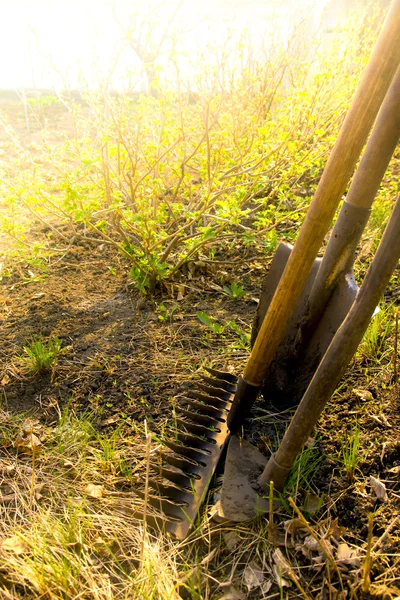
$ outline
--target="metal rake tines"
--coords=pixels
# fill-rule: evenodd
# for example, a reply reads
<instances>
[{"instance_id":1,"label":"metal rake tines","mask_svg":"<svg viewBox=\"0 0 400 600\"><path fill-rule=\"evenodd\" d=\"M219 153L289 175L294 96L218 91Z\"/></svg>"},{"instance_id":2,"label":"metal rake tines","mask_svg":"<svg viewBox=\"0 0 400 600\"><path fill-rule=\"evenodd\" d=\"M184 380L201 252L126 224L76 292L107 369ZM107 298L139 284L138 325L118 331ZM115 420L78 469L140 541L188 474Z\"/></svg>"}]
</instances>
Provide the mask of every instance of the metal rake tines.
<instances>
[{"instance_id":1,"label":"metal rake tines","mask_svg":"<svg viewBox=\"0 0 400 600\"><path fill-rule=\"evenodd\" d=\"M184 395L177 398L176 413L164 443L165 449L158 453L158 459L150 464L150 471L156 475L148 480L148 492L146 498L149 505L159 513L159 520L151 514L153 522L164 523L164 529L179 539L184 539L195 519L228 438L227 418L236 390L238 379L232 374L207 368L209 375L204 377L202 381L194 383L197 389L188 391ZM145 498L144 491L138 491L139 497Z\"/></svg>"}]
</instances>

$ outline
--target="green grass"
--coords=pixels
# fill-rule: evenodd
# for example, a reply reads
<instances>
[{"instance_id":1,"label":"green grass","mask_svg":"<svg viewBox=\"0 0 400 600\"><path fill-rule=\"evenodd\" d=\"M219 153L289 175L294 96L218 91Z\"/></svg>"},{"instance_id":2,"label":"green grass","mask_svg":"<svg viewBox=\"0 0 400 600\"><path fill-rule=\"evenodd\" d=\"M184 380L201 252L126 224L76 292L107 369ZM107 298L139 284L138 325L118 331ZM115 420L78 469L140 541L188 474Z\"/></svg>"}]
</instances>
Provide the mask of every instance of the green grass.
<instances>
[{"instance_id":1,"label":"green grass","mask_svg":"<svg viewBox=\"0 0 400 600\"><path fill-rule=\"evenodd\" d=\"M53 369L61 352L61 341L56 337L51 337L46 339L41 336L34 338L23 348L24 354L19 357L19 361L24 371L32 375L40 375Z\"/></svg>"},{"instance_id":2,"label":"green grass","mask_svg":"<svg viewBox=\"0 0 400 600\"><path fill-rule=\"evenodd\" d=\"M353 431L348 436L341 446L341 457L346 473L346 477L349 484L352 483L356 469L361 459L360 446L360 439L361 431L359 425L357 424Z\"/></svg>"}]
</instances>

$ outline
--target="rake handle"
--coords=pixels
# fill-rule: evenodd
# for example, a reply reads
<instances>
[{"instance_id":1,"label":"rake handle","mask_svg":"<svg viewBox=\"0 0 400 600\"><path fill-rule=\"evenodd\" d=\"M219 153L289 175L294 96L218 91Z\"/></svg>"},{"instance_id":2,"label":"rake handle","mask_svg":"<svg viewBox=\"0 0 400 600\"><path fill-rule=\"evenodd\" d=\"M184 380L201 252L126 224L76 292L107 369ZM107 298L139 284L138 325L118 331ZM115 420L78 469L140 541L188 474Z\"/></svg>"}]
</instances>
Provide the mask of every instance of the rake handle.
<instances>
[{"instance_id":1,"label":"rake handle","mask_svg":"<svg viewBox=\"0 0 400 600\"><path fill-rule=\"evenodd\" d=\"M388 13L359 86L333 148L287 264L263 322L249 358L228 418L228 425L231 431L236 431L242 423L245 413L256 397L285 332L286 326L298 300L308 275L333 218L336 209L343 194L382 102L400 62L400 0L394 0Z\"/></svg>"}]
</instances>

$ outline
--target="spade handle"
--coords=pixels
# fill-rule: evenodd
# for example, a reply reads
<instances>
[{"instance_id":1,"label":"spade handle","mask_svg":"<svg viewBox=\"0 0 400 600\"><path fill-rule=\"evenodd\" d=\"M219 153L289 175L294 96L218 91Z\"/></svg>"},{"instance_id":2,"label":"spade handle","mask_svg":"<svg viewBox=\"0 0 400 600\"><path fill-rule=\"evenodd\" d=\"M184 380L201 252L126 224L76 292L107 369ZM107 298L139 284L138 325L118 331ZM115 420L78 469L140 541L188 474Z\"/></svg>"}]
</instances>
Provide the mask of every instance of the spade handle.
<instances>
[{"instance_id":1,"label":"spade handle","mask_svg":"<svg viewBox=\"0 0 400 600\"><path fill-rule=\"evenodd\" d=\"M286 326L295 306L325 236L328 231L336 209L342 197L373 123L395 73L400 64L400 0L394 0L390 8L369 61L333 148L285 269L260 329L243 374L243 380L252 387L261 387L264 377L284 334Z\"/></svg>"}]
</instances>

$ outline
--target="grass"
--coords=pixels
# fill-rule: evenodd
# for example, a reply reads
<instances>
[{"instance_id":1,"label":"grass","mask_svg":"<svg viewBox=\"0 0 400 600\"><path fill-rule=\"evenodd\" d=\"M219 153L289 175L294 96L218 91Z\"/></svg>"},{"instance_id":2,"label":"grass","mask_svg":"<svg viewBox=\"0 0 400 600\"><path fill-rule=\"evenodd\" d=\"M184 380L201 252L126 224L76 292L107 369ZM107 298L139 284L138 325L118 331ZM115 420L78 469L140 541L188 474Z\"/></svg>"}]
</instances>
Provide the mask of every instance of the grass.
<instances>
[{"instance_id":1,"label":"grass","mask_svg":"<svg viewBox=\"0 0 400 600\"><path fill-rule=\"evenodd\" d=\"M56 337L51 337L46 339L41 336L32 339L23 349L25 353L17 358L21 366L23 372L36 376L52 370L56 364L61 352L61 341Z\"/></svg>"},{"instance_id":2,"label":"grass","mask_svg":"<svg viewBox=\"0 0 400 600\"><path fill-rule=\"evenodd\" d=\"M229 73L229 63L220 60L215 73L197 71L201 94L193 105L180 90L161 89L158 97L133 98L90 92L81 104L64 99L74 127L68 138L33 149L24 148L16 131L1 117L13 155L1 164L2 228L21 260L2 266L4 289L11 294L14 285L47 285L42 281L52 266L82 248L78 242L93 243L97 254L102 245L120 254L108 269L114 279L124 273L141 293L157 296L155 315L160 336L148 346L132 338L132 353L167 370L169 384L179 380L183 363L193 375L206 351L216 348L217 360L242 363L249 350L248 321L226 319L223 310L210 317L207 306L182 316L183 292L211 278L221 305L233 304L244 313L251 286L239 284L231 256L239 247L239 261L248 260L248 271L263 270L279 239L294 239L375 36L374 23L357 19L347 31L338 32L328 54L293 36L304 51L288 48ZM337 465L338 454L355 489L365 489L365 478L359 469L361 428L368 430L368 411L364 410L355 429L343 443L341 420L317 438L337 442L336 450L323 457L314 444L298 456L286 490L310 520L302 531L292 505L286 502L275 513L276 539L270 543L266 518L238 525L212 522L213 494L198 519L196 530L182 544L148 528L139 514L145 508L133 490L142 485L147 466L143 427L136 417L110 431L99 422L101 397L90 391L79 400L92 405L93 413L78 413L64 407L52 424L32 423L31 431L41 440L41 453L31 457L13 446L23 422L20 416L0 410L0 593L6 598L39 597L45 600L123 599L236 598L243 594L269 598L298 598L299 589L310 598L359 593L359 570L347 567L343 584L336 558L340 536L334 516L345 519L350 509L339 512L341 497L370 507L363 491L356 498L349 490L336 489L333 470L326 483L319 478L323 460ZM364 338L353 365L358 376L382 392L393 332L392 306L377 314ZM364 273L396 192L398 159L396 155L382 184L358 259L357 277ZM38 336L27 343L19 360L20 371L35 376L55 370L62 349L59 338ZM152 419L151 383L140 388L135 380L123 396L129 407L143 405ZM381 538L373 558L379 572L393 582L393 554ZM387 431L379 431L370 445L379 465L394 451L386 441L391 422ZM92 366L119 385L119 359L114 363L106 357ZM359 527L345 536L364 559L365 542ZM53 101L45 98L31 103L43 123ZM167 421L176 435L180 429L174 404ZM252 589L251 565L262 573L263 583ZM283 549L287 563L274 561L276 545ZM138 337L156 337L154 330L142 325ZM321 498L316 512L308 510L312 494ZM257 417L261 429L277 416ZM344 387L334 400L346 408ZM155 424L162 432L167 426L162 415ZM149 452L155 452L160 441L155 437ZM6 377L1 376L6 406ZM283 579L298 583L284 588ZM196 322L191 331L187 324L189 318ZM52 396L51 383L44 395ZM317 485L327 488L320 494Z\"/></svg>"},{"instance_id":3,"label":"grass","mask_svg":"<svg viewBox=\"0 0 400 600\"><path fill-rule=\"evenodd\" d=\"M353 431L347 437L346 441L342 442L341 452L341 456L346 473L347 480L350 485L353 482L355 471L361 459L360 446L360 439L361 431L359 425L357 424Z\"/></svg>"}]
</instances>

